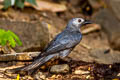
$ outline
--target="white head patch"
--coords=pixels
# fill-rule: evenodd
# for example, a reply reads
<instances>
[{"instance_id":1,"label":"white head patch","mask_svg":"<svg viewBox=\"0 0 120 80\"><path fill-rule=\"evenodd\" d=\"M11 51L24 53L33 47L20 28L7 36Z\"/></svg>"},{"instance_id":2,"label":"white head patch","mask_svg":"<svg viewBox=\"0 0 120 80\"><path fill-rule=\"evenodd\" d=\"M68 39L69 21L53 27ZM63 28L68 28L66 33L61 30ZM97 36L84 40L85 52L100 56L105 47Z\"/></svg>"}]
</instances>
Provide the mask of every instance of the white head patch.
<instances>
[{"instance_id":1,"label":"white head patch","mask_svg":"<svg viewBox=\"0 0 120 80\"><path fill-rule=\"evenodd\" d=\"M83 23L84 21L84 19L80 18L74 18L72 22L73 25L79 27L79 25Z\"/></svg>"}]
</instances>

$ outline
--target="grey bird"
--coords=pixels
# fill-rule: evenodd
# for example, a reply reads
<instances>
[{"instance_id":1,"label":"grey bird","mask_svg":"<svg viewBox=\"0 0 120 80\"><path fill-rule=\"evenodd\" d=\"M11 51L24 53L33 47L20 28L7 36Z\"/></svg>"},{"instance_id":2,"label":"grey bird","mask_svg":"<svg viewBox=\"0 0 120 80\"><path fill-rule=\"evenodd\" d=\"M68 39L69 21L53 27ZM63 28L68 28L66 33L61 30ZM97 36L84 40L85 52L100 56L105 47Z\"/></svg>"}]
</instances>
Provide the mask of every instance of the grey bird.
<instances>
[{"instance_id":1,"label":"grey bird","mask_svg":"<svg viewBox=\"0 0 120 80\"><path fill-rule=\"evenodd\" d=\"M65 29L54 38L43 51L43 52L33 61L34 62L26 66L21 68L13 69L15 71L27 71L32 73L36 71L38 69L45 63L54 57L58 57L63 58L67 56L75 47L75 46L79 44L82 38L82 35L80 31L80 27L87 24L90 24L91 22L82 18L74 18L70 20L67 25Z\"/></svg>"}]
</instances>

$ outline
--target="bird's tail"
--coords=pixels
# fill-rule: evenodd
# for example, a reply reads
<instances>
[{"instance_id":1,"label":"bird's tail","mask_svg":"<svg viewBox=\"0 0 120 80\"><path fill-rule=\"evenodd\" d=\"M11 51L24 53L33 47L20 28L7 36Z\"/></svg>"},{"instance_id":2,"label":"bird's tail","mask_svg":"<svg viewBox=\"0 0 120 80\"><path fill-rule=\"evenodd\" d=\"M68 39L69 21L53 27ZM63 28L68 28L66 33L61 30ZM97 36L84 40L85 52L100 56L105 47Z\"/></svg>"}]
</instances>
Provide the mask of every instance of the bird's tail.
<instances>
[{"instance_id":1,"label":"bird's tail","mask_svg":"<svg viewBox=\"0 0 120 80\"><path fill-rule=\"evenodd\" d=\"M37 59L31 64L21 69L21 70L28 71L33 69L37 69L35 68L39 67L48 61L55 56L53 55L47 55L49 56L45 56Z\"/></svg>"},{"instance_id":2,"label":"bird's tail","mask_svg":"<svg viewBox=\"0 0 120 80\"><path fill-rule=\"evenodd\" d=\"M15 72L24 71L30 71L30 75L31 74L37 69L45 63L55 56L54 54L52 55L44 56L40 58L37 58L33 63L28 65L24 67L16 68L11 70L11 72Z\"/></svg>"}]
</instances>

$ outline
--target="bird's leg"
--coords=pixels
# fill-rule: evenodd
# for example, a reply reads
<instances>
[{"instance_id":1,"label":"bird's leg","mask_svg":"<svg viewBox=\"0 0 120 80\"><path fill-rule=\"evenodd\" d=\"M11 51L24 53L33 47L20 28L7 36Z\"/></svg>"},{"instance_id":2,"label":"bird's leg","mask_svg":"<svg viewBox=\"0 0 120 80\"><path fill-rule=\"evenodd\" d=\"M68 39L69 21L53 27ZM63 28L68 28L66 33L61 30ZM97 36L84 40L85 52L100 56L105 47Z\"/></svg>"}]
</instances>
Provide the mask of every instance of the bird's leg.
<instances>
[{"instance_id":1,"label":"bird's leg","mask_svg":"<svg viewBox=\"0 0 120 80\"><path fill-rule=\"evenodd\" d=\"M69 57L64 57L66 58L60 57L61 60L62 58L62 60L67 62L71 62L73 60Z\"/></svg>"}]
</instances>

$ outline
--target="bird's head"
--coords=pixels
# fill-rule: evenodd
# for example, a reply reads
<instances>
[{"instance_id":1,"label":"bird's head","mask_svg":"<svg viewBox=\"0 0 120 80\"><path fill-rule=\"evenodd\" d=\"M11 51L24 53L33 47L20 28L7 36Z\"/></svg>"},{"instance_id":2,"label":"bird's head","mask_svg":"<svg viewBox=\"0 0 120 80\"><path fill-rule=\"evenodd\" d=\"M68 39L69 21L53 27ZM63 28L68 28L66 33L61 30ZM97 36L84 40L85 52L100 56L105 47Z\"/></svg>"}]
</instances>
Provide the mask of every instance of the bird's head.
<instances>
[{"instance_id":1,"label":"bird's head","mask_svg":"<svg viewBox=\"0 0 120 80\"><path fill-rule=\"evenodd\" d=\"M70 20L67 26L68 27L74 29L79 30L81 26L83 26L87 24L91 24L92 22L88 20L86 20L82 18L74 18Z\"/></svg>"}]
</instances>

